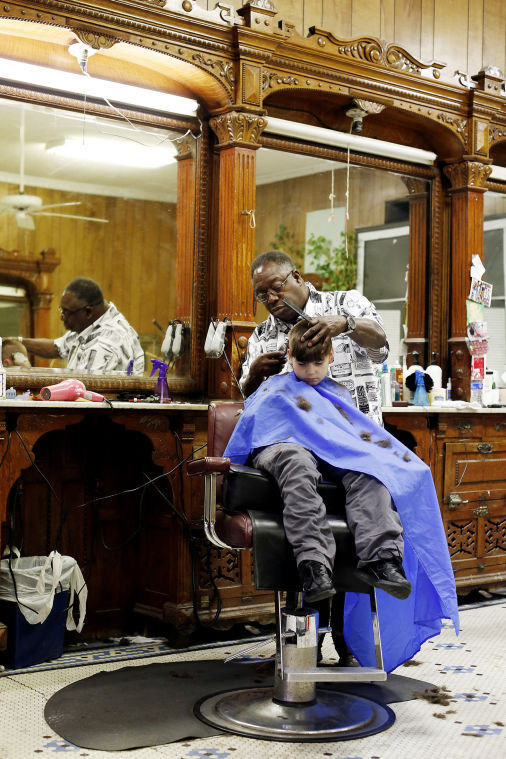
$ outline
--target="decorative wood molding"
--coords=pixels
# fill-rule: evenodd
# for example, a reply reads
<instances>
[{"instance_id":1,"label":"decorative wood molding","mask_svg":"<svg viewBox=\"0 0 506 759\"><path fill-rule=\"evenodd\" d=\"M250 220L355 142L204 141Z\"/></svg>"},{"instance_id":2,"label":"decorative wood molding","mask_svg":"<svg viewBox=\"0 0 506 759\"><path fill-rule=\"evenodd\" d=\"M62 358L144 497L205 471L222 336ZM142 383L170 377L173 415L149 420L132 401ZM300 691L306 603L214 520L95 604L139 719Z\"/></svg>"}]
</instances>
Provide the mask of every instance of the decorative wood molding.
<instances>
[{"instance_id":1,"label":"decorative wood molding","mask_svg":"<svg viewBox=\"0 0 506 759\"><path fill-rule=\"evenodd\" d=\"M49 276L59 264L61 260L57 257L54 248L48 248L42 251L38 255L31 253L27 254L17 250L10 251L0 248L0 275L7 275L20 281L25 281L33 294L45 292L50 294L50 278Z\"/></svg>"},{"instance_id":2,"label":"decorative wood molding","mask_svg":"<svg viewBox=\"0 0 506 759\"><path fill-rule=\"evenodd\" d=\"M502 94L502 87L505 81L503 72L498 67L492 66L487 66L479 71L477 75L472 76L471 78L476 84L476 89L477 89L487 92L492 95L501 96Z\"/></svg>"},{"instance_id":3,"label":"decorative wood molding","mask_svg":"<svg viewBox=\"0 0 506 759\"><path fill-rule=\"evenodd\" d=\"M467 141L468 131L468 120L464 118L456 117L445 112L441 112L436 115L438 121L451 128L454 132L460 136L463 141Z\"/></svg>"},{"instance_id":4,"label":"decorative wood molding","mask_svg":"<svg viewBox=\"0 0 506 759\"><path fill-rule=\"evenodd\" d=\"M222 149L237 144L252 146L256 148L260 148L259 138L261 133L267 125L267 120L261 116L253 114L232 111L209 119L211 128L218 138L218 148Z\"/></svg>"},{"instance_id":5,"label":"decorative wood molding","mask_svg":"<svg viewBox=\"0 0 506 759\"><path fill-rule=\"evenodd\" d=\"M193 18L218 24L222 24L228 26L240 25L244 23L242 19L237 14L232 4L221 2L217 2L212 10L208 10L204 8L195 0L137 0L152 5L158 5L166 11L173 11L177 13L184 13Z\"/></svg>"},{"instance_id":6,"label":"decorative wood molding","mask_svg":"<svg viewBox=\"0 0 506 759\"><path fill-rule=\"evenodd\" d=\"M314 39L320 48L325 48L328 42L335 48L339 57L367 62L387 69L391 69L421 76L428 73L432 75L434 79L439 79L441 71L447 64L437 61L424 64L403 48L393 43L388 44L374 37L366 37L349 40L342 40L337 38L331 33L313 26L309 30L309 38Z\"/></svg>"},{"instance_id":7,"label":"decorative wood molding","mask_svg":"<svg viewBox=\"0 0 506 759\"><path fill-rule=\"evenodd\" d=\"M491 146L497 142L502 141L500 140L506 139L506 125L502 126L494 125L490 124L489 127L489 145Z\"/></svg>"},{"instance_id":8,"label":"decorative wood molding","mask_svg":"<svg viewBox=\"0 0 506 759\"><path fill-rule=\"evenodd\" d=\"M78 29L74 29L73 31L81 42L95 50L100 50L109 49L119 41L116 38L102 34L98 32Z\"/></svg>"},{"instance_id":9,"label":"decorative wood molding","mask_svg":"<svg viewBox=\"0 0 506 759\"><path fill-rule=\"evenodd\" d=\"M244 18L245 26L256 29L272 34L276 31L274 20L277 12L273 4L268 0L251 0L250 2L246 2L243 7L238 10L238 14Z\"/></svg>"},{"instance_id":10,"label":"decorative wood molding","mask_svg":"<svg viewBox=\"0 0 506 759\"><path fill-rule=\"evenodd\" d=\"M485 191L488 178L492 170L492 167L483 163L474 161L464 161L457 163L448 165L443 168L444 173L450 181L452 190L471 189L481 189Z\"/></svg>"},{"instance_id":11,"label":"decorative wood molding","mask_svg":"<svg viewBox=\"0 0 506 759\"><path fill-rule=\"evenodd\" d=\"M185 135L172 141L173 144L177 151L176 160L180 161L189 158L195 157L196 151L196 137L191 133L187 132Z\"/></svg>"},{"instance_id":12,"label":"decorative wood molding","mask_svg":"<svg viewBox=\"0 0 506 759\"><path fill-rule=\"evenodd\" d=\"M386 106L383 104L361 98L354 97L354 101L358 107L364 111L369 115L379 114L383 111Z\"/></svg>"}]
</instances>

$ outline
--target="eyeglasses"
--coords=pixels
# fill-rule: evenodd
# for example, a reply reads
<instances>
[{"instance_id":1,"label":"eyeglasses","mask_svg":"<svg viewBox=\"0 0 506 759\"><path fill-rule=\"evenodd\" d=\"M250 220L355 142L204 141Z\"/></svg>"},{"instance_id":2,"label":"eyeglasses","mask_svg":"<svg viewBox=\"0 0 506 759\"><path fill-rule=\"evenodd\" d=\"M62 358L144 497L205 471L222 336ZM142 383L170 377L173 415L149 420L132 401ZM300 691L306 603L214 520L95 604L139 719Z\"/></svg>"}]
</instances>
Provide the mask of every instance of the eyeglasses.
<instances>
[{"instance_id":1,"label":"eyeglasses","mask_svg":"<svg viewBox=\"0 0 506 759\"><path fill-rule=\"evenodd\" d=\"M73 310L58 306L58 310L62 316L67 317L74 314L80 312L78 311L84 310L93 306L98 305L98 303L91 303L93 304L88 304L84 306Z\"/></svg>"},{"instance_id":2,"label":"eyeglasses","mask_svg":"<svg viewBox=\"0 0 506 759\"><path fill-rule=\"evenodd\" d=\"M294 272L292 269L285 278L280 285L268 289L264 291L257 292L255 295L256 300L262 303L266 303L271 295L273 298L279 298L284 288L285 284L287 280Z\"/></svg>"}]
</instances>

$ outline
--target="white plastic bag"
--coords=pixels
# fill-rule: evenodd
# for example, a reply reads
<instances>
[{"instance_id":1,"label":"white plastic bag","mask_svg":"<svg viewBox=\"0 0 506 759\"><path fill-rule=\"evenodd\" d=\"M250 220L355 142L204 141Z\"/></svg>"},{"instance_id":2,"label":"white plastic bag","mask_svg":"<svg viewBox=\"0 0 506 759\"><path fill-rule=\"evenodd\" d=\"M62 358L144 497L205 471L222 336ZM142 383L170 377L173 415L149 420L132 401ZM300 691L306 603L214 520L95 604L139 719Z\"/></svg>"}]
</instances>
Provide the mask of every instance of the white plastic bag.
<instances>
[{"instance_id":1,"label":"white plastic bag","mask_svg":"<svg viewBox=\"0 0 506 759\"><path fill-rule=\"evenodd\" d=\"M80 569L75 559L68 556L63 556L54 550L47 556L20 557L18 548L12 548L11 552L15 554L15 558L5 558L0 561L0 599L18 603L18 607L26 620L31 624L41 623L45 621L52 609L56 590L69 590L69 606L66 623L66 629L81 632L86 612L87 587ZM76 626L72 613L73 598L77 592L79 600L79 619Z\"/></svg>"}]
</instances>

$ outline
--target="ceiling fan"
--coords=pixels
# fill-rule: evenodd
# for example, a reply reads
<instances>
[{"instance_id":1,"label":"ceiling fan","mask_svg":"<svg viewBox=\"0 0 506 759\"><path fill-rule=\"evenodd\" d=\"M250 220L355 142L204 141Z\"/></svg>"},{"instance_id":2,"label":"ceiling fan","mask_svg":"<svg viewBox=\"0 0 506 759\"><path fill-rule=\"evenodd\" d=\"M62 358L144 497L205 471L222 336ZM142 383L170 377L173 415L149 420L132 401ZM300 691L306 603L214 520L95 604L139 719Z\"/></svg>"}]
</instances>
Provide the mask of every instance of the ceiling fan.
<instances>
[{"instance_id":1,"label":"ceiling fan","mask_svg":"<svg viewBox=\"0 0 506 759\"><path fill-rule=\"evenodd\" d=\"M35 230L34 216L53 216L70 219L91 221L102 223L108 223L107 219L55 212L48 210L62 207L80 205L81 201L74 201L47 205L43 205L42 200L39 196L24 194L25 137L25 111L21 110L20 137L20 167L19 194L7 195L0 199L0 215L14 214L17 225L21 229Z\"/></svg>"}]
</instances>

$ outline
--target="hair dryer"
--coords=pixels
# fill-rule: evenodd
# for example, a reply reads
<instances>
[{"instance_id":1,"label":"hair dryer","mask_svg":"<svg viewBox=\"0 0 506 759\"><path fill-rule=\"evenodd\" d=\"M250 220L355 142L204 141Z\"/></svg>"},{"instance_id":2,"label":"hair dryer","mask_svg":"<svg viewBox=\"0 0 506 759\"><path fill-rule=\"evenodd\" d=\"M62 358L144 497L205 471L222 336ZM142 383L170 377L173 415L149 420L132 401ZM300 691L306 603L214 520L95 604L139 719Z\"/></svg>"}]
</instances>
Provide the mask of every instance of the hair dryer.
<instances>
[{"instance_id":1,"label":"hair dryer","mask_svg":"<svg viewBox=\"0 0 506 759\"><path fill-rule=\"evenodd\" d=\"M80 381L76 379L68 379L54 385L43 387L40 393L42 400L47 400L73 401L78 398L82 398L90 401L101 402L105 400L103 395L87 390L84 384Z\"/></svg>"}]
</instances>

